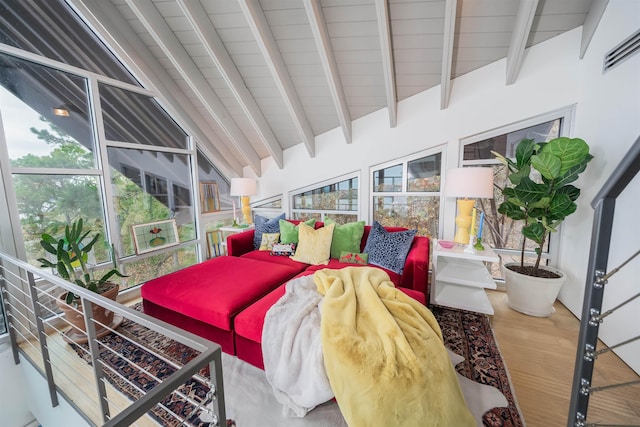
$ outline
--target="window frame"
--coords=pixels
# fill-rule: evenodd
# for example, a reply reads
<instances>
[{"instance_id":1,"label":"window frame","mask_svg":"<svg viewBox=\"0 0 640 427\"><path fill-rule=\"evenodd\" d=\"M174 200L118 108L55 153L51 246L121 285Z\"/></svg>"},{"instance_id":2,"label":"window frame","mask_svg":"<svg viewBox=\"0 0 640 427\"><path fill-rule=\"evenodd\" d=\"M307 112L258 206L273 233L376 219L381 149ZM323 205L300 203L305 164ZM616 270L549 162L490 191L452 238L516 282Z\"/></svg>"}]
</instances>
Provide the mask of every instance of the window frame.
<instances>
[{"instance_id":1,"label":"window frame","mask_svg":"<svg viewBox=\"0 0 640 427\"><path fill-rule=\"evenodd\" d=\"M360 171L355 171L350 173L345 174L322 181L289 191L288 196L289 205L288 214L290 218L293 218L295 213L320 214L320 221L324 221L326 215L355 215L355 221L360 221L360 212L362 192L362 181ZM331 185L354 178L358 178L358 187L357 192L358 196L356 210L333 210L311 209L294 209L294 197L302 193Z\"/></svg>"},{"instance_id":2,"label":"window frame","mask_svg":"<svg viewBox=\"0 0 640 427\"><path fill-rule=\"evenodd\" d=\"M368 219L369 223L373 223L374 217L374 197L437 197L439 200L437 236L443 236L444 225L442 220L445 206L443 189L444 181L442 178L445 176L444 169L447 163L447 144L441 144L434 147L399 158L394 159L386 162L371 166L369 172L369 208ZM408 191L408 164L413 161L431 156L439 153L441 155L440 164L440 176L441 178L439 191ZM394 166L400 164L402 165L402 191L388 191L382 192L374 191L374 173L383 169Z\"/></svg>"},{"instance_id":3,"label":"window frame","mask_svg":"<svg viewBox=\"0 0 640 427\"><path fill-rule=\"evenodd\" d=\"M472 144L494 137L503 135L545 123L550 121L561 120L558 136L569 136L571 131L575 115L576 104L573 104L500 127L460 139L459 150L459 167L474 166L492 166L500 163L496 160L492 159L470 160L463 160L465 146ZM559 254L559 244L561 229L556 233L550 233L548 244L549 250L542 253L542 258L549 266L557 266ZM499 248L492 248L496 254L500 256L502 264L502 254L506 257L518 256L522 253L520 249ZM536 253L532 250L525 250L525 257L537 257Z\"/></svg>"}]
</instances>

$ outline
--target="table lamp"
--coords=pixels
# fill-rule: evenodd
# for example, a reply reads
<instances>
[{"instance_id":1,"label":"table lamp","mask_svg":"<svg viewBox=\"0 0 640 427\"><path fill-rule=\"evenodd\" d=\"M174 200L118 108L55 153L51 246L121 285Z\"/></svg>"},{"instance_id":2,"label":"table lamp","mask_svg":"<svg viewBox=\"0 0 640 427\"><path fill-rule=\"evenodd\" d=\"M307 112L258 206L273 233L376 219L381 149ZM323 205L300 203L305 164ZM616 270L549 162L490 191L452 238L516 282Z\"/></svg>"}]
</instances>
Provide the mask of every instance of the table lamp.
<instances>
[{"instance_id":1,"label":"table lamp","mask_svg":"<svg viewBox=\"0 0 640 427\"><path fill-rule=\"evenodd\" d=\"M455 222L457 227L453 242L463 245L469 244L470 235L469 230L472 225L472 213L476 198L493 198L493 169L490 167L466 167L464 168L458 168L447 171L444 193L446 197L457 197L457 216Z\"/></svg>"},{"instance_id":2,"label":"table lamp","mask_svg":"<svg viewBox=\"0 0 640 427\"><path fill-rule=\"evenodd\" d=\"M257 193L257 183L255 179L247 178L231 178L230 193L231 196L239 196L241 201L242 211L246 224L252 224L251 209L249 205L249 196L256 195ZM234 211L234 223L236 222L235 213L235 208Z\"/></svg>"}]
</instances>

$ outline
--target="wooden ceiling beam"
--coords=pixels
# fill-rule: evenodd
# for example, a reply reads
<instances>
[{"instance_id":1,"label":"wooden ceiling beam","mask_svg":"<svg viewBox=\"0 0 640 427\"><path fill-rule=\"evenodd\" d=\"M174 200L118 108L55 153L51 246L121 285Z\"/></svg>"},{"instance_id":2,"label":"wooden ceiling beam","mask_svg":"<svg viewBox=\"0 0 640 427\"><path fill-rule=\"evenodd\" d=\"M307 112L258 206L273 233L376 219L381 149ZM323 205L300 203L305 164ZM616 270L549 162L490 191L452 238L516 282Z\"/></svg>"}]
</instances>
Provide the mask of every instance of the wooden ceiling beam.
<instances>
[{"instance_id":1,"label":"wooden ceiling beam","mask_svg":"<svg viewBox=\"0 0 640 427\"><path fill-rule=\"evenodd\" d=\"M263 56L295 126L310 156L315 158L315 137L309 122L280 52L265 15L258 0L238 0L239 5L251 30Z\"/></svg>"},{"instance_id":2,"label":"wooden ceiling beam","mask_svg":"<svg viewBox=\"0 0 640 427\"><path fill-rule=\"evenodd\" d=\"M283 150L276 137L251 93L246 86L242 77L212 24L205 10L199 0L178 0L178 4L185 16L193 27L198 38L213 61L228 87L231 91L263 143L280 169L283 169Z\"/></svg>"},{"instance_id":3,"label":"wooden ceiling beam","mask_svg":"<svg viewBox=\"0 0 640 427\"><path fill-rule=\"evenodd\" d=\"M213 136L220 137L204 118L169 75L164 68L123 18L111 2L92 0L67 0L73 8L109 46L139 80L144 84L146 88L154 92L164 108L172 115L179 119L196 139L215 166L226 176L242 176L242 166L236 157L223 142L212 139Z\"/></svg>"},{"instance_id":4,"label":"wooden ceiling beam","mask_svg":"<svg viewBox=\"0 0 640 427\"><path fill-rule=\"evenodd\" d=\"M453 59L453 52L457 4L457 0L446 0L445 5L443 43L442 56L441 79L441 110L448 108L451 86L451 75Z\"/></svg>"},{"instance_id":5,"label":"wooden ceiling beam","mask_svg":"<svg viewBox=\"0 0 640 427\"><path fill-rule=\"evenodd\" d=\"M204 106L252 169L256 175L261 176L261 160L243 133L228 112L226 108L192 59L163 18L151 0L126 0L127 4L167 57Z\"/></svg>"},{"instance_id":6,"label":"wooden ceiling beam","mask_svg":"<svg viewBox=\"0 0 640 427\"><path fill-rule=\"evenodd\" d=\"M394 129L397 125L397 100L395 80L395 74L391 39L389 13L387 0L376 0L375 4L376 6L378 29L382 59L382 64L384 76L385 88L389 117L390 127Z\"/></svg>"},{"instance_id":7,"label":"wooden ceiling beam","mask_svg":"<svg viewBox=\"0 0 640 427\"><path fill-rule=\"evenodd\" d=\"M506 85L514 84L516 80L523 62L526 45L532 26L538 4L538 0L521 0L516 18L516 22L513 31L507 55L506 74Z\"/></svg>"},{"instance_id":8,"label":"wooden ceiling beam","mask_svg":"<svg viewBox=\"0 0 640 427\"><path fill-rule=\"evenodd\" d=\"M351 143L352 139L351 120L348 106L336 63L324 18L321 10L321 6L318 0L304 0L304 5L310 24L312 33L320 56L320 60L326 77L329 88L343 132L344 137L347 143Z\"/></svg>"}]
</instances>

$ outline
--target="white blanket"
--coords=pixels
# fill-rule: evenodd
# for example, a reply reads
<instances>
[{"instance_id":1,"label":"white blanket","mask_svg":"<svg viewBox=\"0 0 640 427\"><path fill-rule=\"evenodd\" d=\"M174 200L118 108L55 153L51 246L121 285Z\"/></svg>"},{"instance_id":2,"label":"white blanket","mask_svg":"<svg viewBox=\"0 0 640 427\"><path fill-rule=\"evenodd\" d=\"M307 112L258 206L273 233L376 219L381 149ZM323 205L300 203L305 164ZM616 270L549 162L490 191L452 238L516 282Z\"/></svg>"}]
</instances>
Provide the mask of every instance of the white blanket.
<instances>
[{"instance_id":1,"label":"white blanket","mask_svg":"<svg viewBox=\"0 0 640 427\"><path fill-rule=\"evenodd\" d=\"M304 417L310 410L334 397L324 367L320 330L320 312L319 305L322 300L322 295L318 293L312 276L305 276L289 281L286 286L286 293L266 314L262 335L262 348L266 377L273 389L276 398L283 406L283 416Z\"/></svg>"}]
</instances>

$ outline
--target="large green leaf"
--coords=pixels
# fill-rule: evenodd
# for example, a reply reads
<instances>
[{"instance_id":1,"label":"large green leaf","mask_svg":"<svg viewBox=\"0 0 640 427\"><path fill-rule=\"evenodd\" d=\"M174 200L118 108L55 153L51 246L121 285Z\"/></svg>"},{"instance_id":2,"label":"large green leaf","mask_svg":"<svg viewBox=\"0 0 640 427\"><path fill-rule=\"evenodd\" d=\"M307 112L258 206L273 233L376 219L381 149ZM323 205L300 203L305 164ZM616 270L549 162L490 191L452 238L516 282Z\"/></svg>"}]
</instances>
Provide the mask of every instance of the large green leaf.
<instances>
[{"instance_id":1,"label":"large green leaf","mask_svg":"<svg viewBox=\"0 0 640 427\"><path fill-rule=\"evenodd\" d=\"M529 160L534 153L537 148L537 145L533 139L523 139L518 145L516 149L516 163L519 170L524 166L529 164Z\"/></svg>"},{"instance_id":2,"label":"large green leaf","mask_svg":"<svg viewBox=\"0 0 640 427\"><path fill-rule=\"evenodd\" d=\"M527 238L534 241L539 245L542 244L545 233L545 229L542 224L535 222L537 223L530 224L522 228L522 234Z\"/></svg>"},{"instance_id":3,"label":"large green leaf","mask_svg":"<svg viewBox=\"0 0 640 427\"><path fill-rule=\"evenodd\" d=\"M576 201L579 196L581 191L576 187L572 185L565 185L557 190L556 194L566 194L572 201Z\"/></svg>"},{"instance_id":4,"label":"large green leaf","mask_svg":"<svg viewBox=\"0 0 640 427\"><path fill-rule=\"evenodd\" d=\"M531 167L527 164L517 171L513 172L509 175L509 179L513 185L519 185L523 178L528 178L530 174Z\"/></svg>"},{"instance_id":5,"label":"large green leaf","mask_svg":"<svg viewBox=\"0 0 640 427\"><path fill-rule=\"evenodd\" d=\"M501 204L498 209L498 212L511 218L515 220L525 220L526 216L523 210L517 205L509 201L506 201Z\"/></svg>"},{"instance_id":6,"label":"large green leaf","mask_svg":"<svg viewBox=\"0 0 640 427\"><path fill-rule=\"evenodd\" d=\"M534 203L538 201L546 195L547 190L547 186L533 182L529 177L525 177L521 180L520 184L515 187L514 186L514 190L516 197L526 203Z\"/></svg>"},{"instance_id":7,"label":"large green leaf","mask_svg":"<svg viewBox=\"0 0 640 427\"><path fill-rule=\"evenodd\" d=\"M562 220L569 215L573 213L577 209L577 205L570 198L567 194L556 194L551 201L549 210L548 219L552 221L557 221Z\"/></svg>"},{"instance_id":8,"label":"large green leaf","mask_svg":"<svg viewBox=\"0 0 640 427\"><path fill-rule=\"evenodd\" d=\"M532 156L531 159L531 163L534 168L539 171L542 176L548 179L553 179L557 178L561 176L561 160L556 156L548 152L542 152L541 154Z\"/></svg>"},{"instance_id":9,"label":"large green leaf","mask_svg":"<svg viewBox=\"0 0 640 427\"><path fill-rule=\"evenodd\" d=\"M541 153L549 153L554 155L560 159L561 163L560 175L564 175L569 170L585 160L589 155L589 147L584 140L577 138L559 137L548 142L545 146L540 149Z\"/></svg>"},{"instance_id":10,"label":"large green leaf","mask_svg":"<svg viewBox=\"0 0 640 427\"><path fill-rule=\"evenodd\" d=\"M554 183L557 189L558 188L574 181L578 178L579 174L583 172L586 169L587 163L594 157L590 155L581 162L577 164L568 170Z\"/></svg>"}]
</instances>

